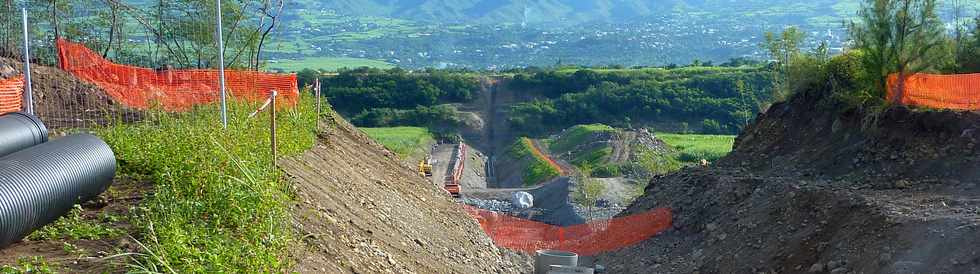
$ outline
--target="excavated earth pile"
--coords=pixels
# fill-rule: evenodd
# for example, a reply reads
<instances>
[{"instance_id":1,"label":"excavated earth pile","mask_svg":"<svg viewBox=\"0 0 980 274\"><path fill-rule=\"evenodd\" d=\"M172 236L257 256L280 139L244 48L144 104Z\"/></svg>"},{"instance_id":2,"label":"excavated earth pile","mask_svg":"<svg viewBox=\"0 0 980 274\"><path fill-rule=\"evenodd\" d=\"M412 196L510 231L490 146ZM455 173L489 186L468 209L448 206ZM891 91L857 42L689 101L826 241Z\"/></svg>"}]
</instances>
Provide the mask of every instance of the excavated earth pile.
<instances>
[{"instance_id":1,"label":"excavated earth pile","mask_svg":"<svg viewBox=\"0 0 980 274\"><path fill-rule=\"evenodd\" d=\"M109 124L115 120L120 120L126 122L134 122L142 119L142 113L126 107L117 103L100 88L94 85L78 79L68 73L57 68L38 65L32 63L32 91L35 114L42 119L47 127L57 130L84 127L92 127ZM22 75L23 63L10 59L0 57L0 71L10 69L11 75Z\"/></svg>"},{"instance_id":2,"label":"excavated earth pile","mask_svg":"<svg viewBox=\"0 0 980 274\"><path fill-rule=\"evenodd\" d=\"M674 228L639 245L601 256L597 260L618 273L980 273L980 160L976 145L980 140L980 113L915 110L895 106L877 114L861 110L841 111L845 106L823 93L801 93L788 102L775 104L737 139L733 153L709 169L692 168L653 179L646 191L622 216L658 207L670 207L675 215Z\"/></svg>"},{"instance_id":3,"label":"excavated earth pile","mask_svg":"<svg viewBox=\"0 0 980 274\"><path fill-rule=\"evenodd\" d=\"M321 123L322 131L314 148L303 155L281 160L279 164L294 184L297 202L293 208L293 221L303 243L294 249L293 255L298 263L293 270L304 273L506 273L528 272L530 266L527 259L496 248L474 219L470 218L446 192L414 173L410 167L404 165L391 153L343 120L335 118Z\"/></svg>"}]
</instances>

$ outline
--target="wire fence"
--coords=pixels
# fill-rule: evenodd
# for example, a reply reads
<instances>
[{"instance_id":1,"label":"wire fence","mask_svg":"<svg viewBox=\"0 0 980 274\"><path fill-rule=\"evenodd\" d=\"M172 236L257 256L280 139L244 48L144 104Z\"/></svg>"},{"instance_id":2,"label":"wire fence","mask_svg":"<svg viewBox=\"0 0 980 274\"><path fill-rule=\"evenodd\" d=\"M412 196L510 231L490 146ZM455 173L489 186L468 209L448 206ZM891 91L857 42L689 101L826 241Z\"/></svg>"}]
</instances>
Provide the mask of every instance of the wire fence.
<instances>
[{"instance_id":1,"label":"wire fence","mask_svg":"<svg viewBox=\"0 0 980 274\"><path fill-rule=\"evenodd\" d=\"M283 1L223 1L219 18L217 0L166 0L144 1L92 0L1 0L0 5L0 70L9 66L18 77L23 77L24 41L29 41L31 63L37 64L28 85L20 90L31 89L33 102L20 104L23 111L34 105L34 113L55 129L68 128L89 128L119 122L129 123L146 119L149 109L176 112L201 107L215 107L225 91L235 100L263 101L274 89L280 92L282 104L294 104L298 95L295 76L258 73L264 64L262 52L282 13ZM227 88L223 86L218 67L228 67ZM16 104L6 91L2 105ZM26 32L21 18L25 13L27 18ZM219 44L219 29L224 40Z\"/></svg>"}]
</instances>

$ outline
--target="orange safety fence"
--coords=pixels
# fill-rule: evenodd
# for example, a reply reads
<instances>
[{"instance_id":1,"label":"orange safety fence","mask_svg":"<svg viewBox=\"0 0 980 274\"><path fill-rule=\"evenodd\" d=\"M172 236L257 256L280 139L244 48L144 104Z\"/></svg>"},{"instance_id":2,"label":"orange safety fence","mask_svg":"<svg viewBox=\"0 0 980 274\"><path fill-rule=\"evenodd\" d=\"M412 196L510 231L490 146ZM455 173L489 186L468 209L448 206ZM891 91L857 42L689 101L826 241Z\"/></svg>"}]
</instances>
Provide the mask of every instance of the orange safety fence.
<instances>
[{"instance_id":1,"label":"orange safety fence","mask_svg":"<svg viewBox=\"0 0 980 274\"><path fill-rule=\"evenodd\" d=\"M6 79L0 79L0 114L21 111L22 107L23 99L24 81L23 76L19 76Z\"/></svg>"},{"instance_id":2,"label":"orange safety fence","mask_svg":"<svg viewBox=\"0 0 980 274\"><path fill-rule=\"evenodd\" d=\"M980 73L974 74L941 75L931 74L916 74L906 77L904 89L904 95L900 103L906 105L911 105L945 109L964 110L980 110ZM894 100L898 88L898 74L891 74L888 79L887 99Z\"/></svg>"},{"instance_id":3,"label":"orange safety fence","mask_svg":"<svg viewBox=\"0 0 980 274\"><path fill-rule=\"evenodd\" d=\"M546 154L541 151L531 139L524 137L526 138L522 138L522 142L523 142L527 145L534 157L541 159L548 163L548 165L555 169L560 174L565 174L563 168L554 160Z\"/></svg>"},{"instance_id":4,"label":"orange safety fence","mask_svg":"<svg viewBox=\"0 0 980 274\"><path fill-rule=\"evenodd\" d=\"M185 111L196 105L207 104L220 100L219 74L217 70L203 69L164 69L158 70L112 63L83 45L59 39L57 45L59 62L62 69L83 80L93 83L106 91L108 95L120 103L136 109L147 109L155 106L170 111ZM254 71L239 71L225 70L226 90L230 97L258 102L266 100L273 89L277 91L283 103L293 105L298 101L299 94L296 75L273 74Z\"/></svg>"},{"instance_id":5,"label":"orange safety fence","mask_svg":"<svg viewBox=\"0 0 980 274\"><path fill-rule=\"evenodd\" d=\"M672 214L670 210L665 208L655 209L644 213L583 224L565 227L556 226L515 217L505 214L481 209L469 206L463 206L468 214L479 221L481 227L493 240L497 246L531 254L538 250L547 249L553 249L574 252L583 256L591 256L601 253L613 251L634 245L659 234L672 226Z\"/></svg>"}]
</instances>

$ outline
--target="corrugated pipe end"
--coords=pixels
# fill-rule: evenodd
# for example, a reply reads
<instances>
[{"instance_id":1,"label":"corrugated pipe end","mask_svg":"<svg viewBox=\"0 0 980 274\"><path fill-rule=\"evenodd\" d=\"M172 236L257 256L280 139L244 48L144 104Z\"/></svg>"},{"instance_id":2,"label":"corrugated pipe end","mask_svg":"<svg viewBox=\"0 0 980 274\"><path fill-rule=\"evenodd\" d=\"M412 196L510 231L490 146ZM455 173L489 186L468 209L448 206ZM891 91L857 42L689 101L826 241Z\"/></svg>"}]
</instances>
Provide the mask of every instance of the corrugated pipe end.
<instances>
[{"instance_id":1,"label":"corrugated pipe end","mask_svg":"<svg viewBox=\"0 0 980 274\"><path fill-rule=\"evenodd\" d=\"M0 156L7 155L48 141L48 131L44 124L35 116L24 113L17 112L15 113L10 113L0 116Z\"/></svg>"},{"instance_id":2,"label":"corrugated pipe end","mask_svg":"<svg viewBox=\"0 0 980 274\"><path fill-rule=\"evenodd\" d=\"M110 147L98 137L87 134L79 134L56 139L46 143L27 148L0 158L0 249L26 236L35 230L54 221L69 211L76 204L92 199L107 189L115 176L116 168L116 159Z\"/></svg>"}]
</instances>

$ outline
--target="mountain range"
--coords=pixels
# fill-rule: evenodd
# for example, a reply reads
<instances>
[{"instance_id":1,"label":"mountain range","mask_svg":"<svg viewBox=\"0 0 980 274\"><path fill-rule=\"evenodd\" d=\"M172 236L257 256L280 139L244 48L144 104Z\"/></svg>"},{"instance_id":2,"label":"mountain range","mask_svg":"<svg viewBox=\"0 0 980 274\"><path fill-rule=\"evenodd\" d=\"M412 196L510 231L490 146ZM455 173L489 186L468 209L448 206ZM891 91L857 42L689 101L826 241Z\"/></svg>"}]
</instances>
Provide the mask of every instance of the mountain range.
<instances>
[{"instance_id":1,"label":"mountain range","mask_svg":"<svg viewBox=\"0 0 980 274\"><path fill-rule=\"evenodd\" d=\"M674 14L683 14L691 16L702 16L751 15L783 17L787 19L820 17L824 16L841 18L851 16L860 4L859 0L816 0L808 1L786 0L336 0L332 1L307 1L305 6L309 8L333 10L339 13L354 16L377 16L422 21L449 23L477 23L544 24L559 23L572 24L590 22L621 22L651 16L666 16Z\"/></svg>"}]
</instances>

